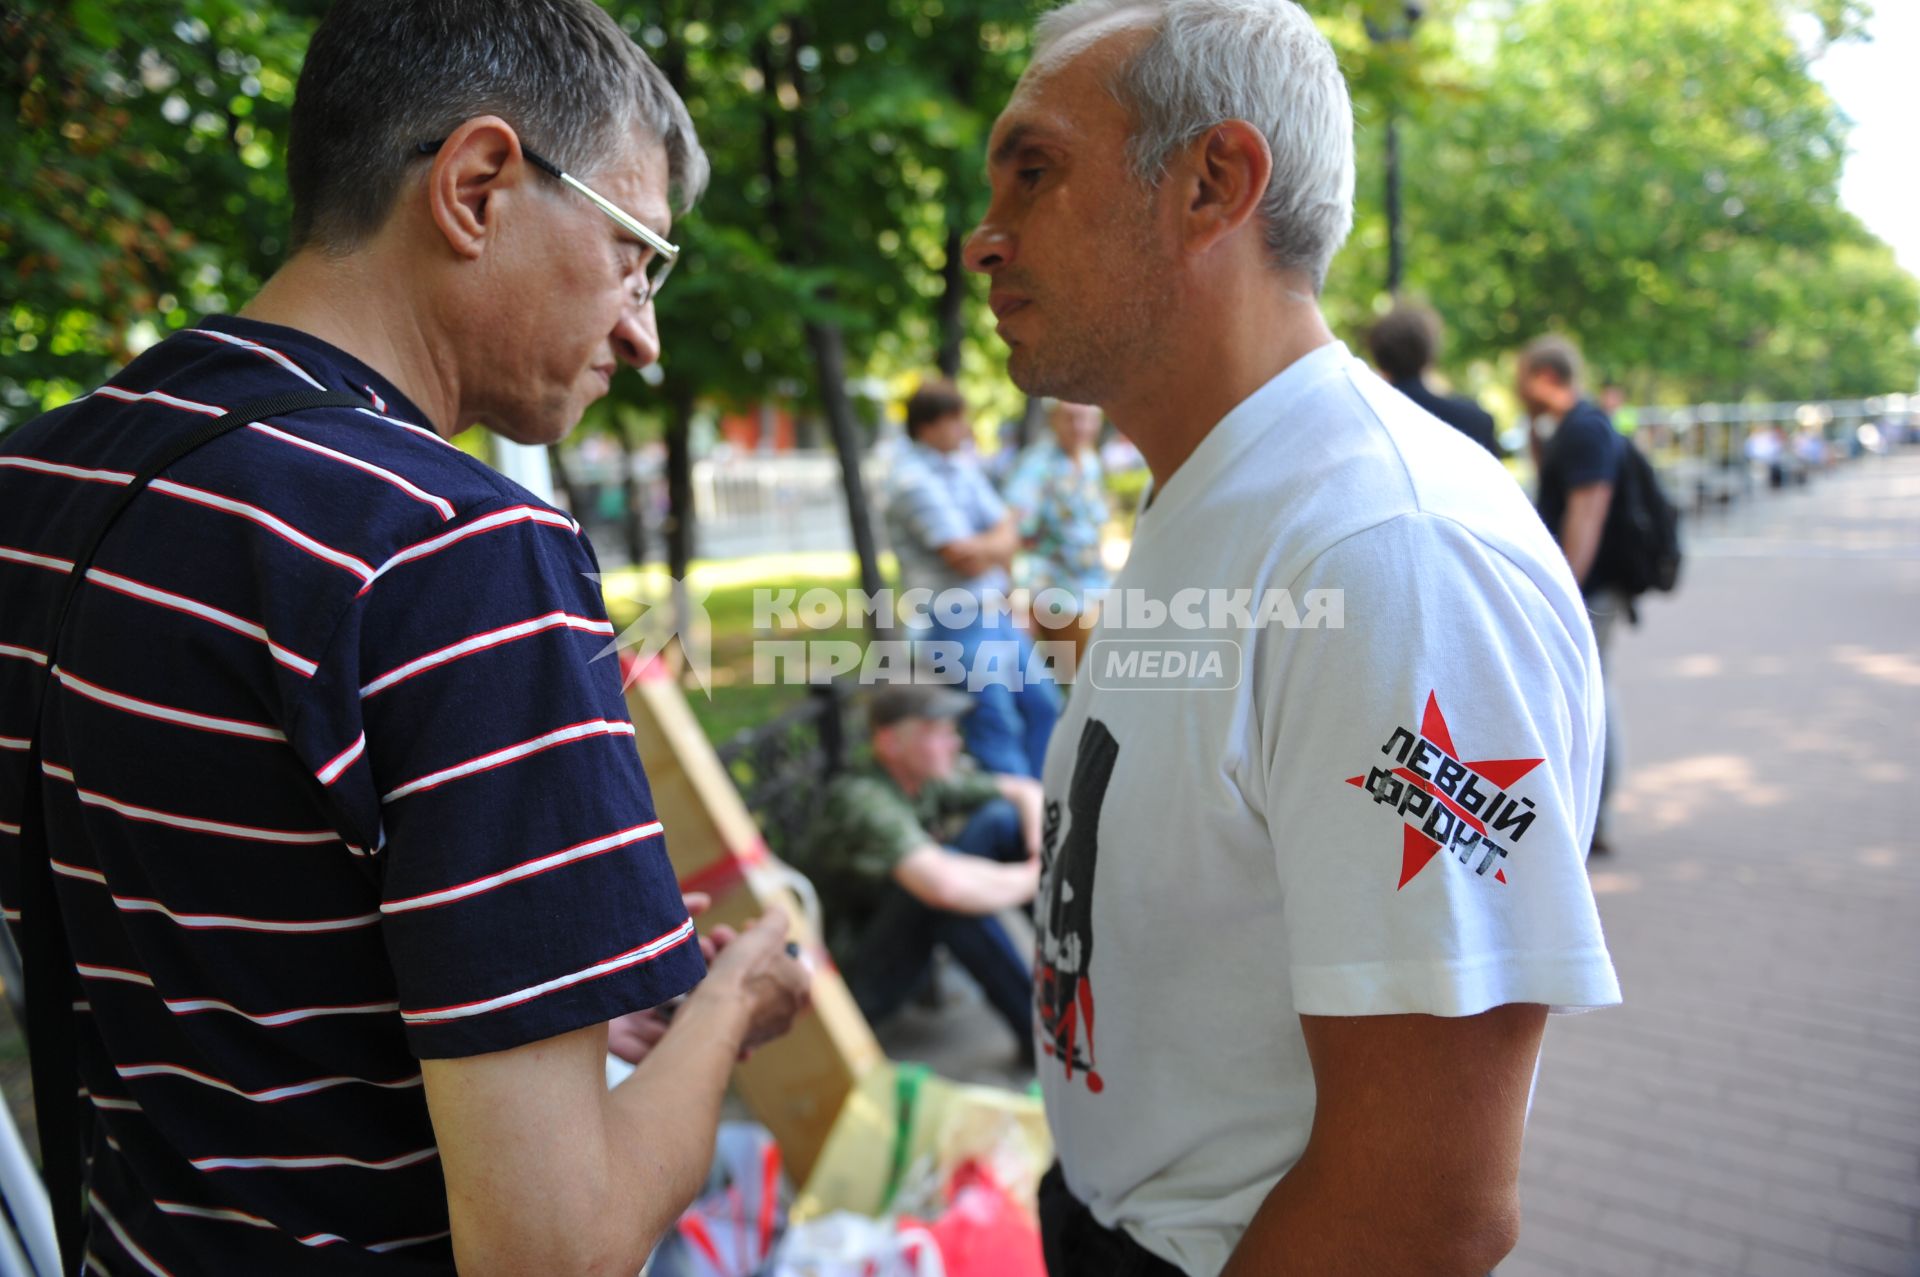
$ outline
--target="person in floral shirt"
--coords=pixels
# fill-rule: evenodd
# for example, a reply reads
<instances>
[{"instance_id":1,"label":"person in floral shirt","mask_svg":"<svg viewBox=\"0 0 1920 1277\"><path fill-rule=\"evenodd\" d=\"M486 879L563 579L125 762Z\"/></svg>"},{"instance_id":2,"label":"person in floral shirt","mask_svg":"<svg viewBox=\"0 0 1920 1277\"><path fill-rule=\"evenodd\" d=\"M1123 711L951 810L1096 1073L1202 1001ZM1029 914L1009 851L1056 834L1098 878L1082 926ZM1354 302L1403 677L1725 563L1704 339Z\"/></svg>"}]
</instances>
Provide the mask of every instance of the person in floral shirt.
<instances>
[{"instance_id":1,"label":"person in floral shirt","mask_svg":"<svg viewBox=\"0 0 1920 1277\"><path fill-rule=\"evenodd\" d=\"M1032 593L1035 624L1073 642L1078 660L1096 619L1097 607L1088 597L1089 591L1105 588L1111 579L1101 557L1101 534L1110 512L1097 445L1103 417L1097 407L1056 401L1048 413L1052 435L1023 451L1002 494L1016 515L1025 553L1019 564L1019 581Z\"/></svg>"}]
</instances>

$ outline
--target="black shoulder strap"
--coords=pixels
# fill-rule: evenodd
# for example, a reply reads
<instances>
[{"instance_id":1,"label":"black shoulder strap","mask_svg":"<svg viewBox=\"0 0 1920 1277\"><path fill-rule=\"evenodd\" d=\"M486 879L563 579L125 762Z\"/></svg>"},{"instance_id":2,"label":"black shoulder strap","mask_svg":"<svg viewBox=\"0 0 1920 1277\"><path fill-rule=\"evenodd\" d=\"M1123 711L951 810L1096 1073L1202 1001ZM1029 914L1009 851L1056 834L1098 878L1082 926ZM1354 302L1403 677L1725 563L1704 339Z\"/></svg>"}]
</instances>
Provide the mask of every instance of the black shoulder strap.
<instances>
[{"instance_id":1,"label":"black shoulder strap","mask_svg":"<svg viewBox=\"0 0 1920 1277\"><path fill-rule=\"evenodd\" d=\"M79 1087L74 1004L81 996L53 882L42 795L42 729L61 637L71 606L108 531L138 494L165 469L213 439L264 418L320 407L368 407L365 399L345 392L301 391L251 401L169 443L132 478L74 560L47 644L47 682L29 745L20 828L22 954L31 1073L44 1180L47 1185L64 1272L79 1272L84 1250L84 1132L92 1130L76 1094Z\"/></svg>"}]
</instances>

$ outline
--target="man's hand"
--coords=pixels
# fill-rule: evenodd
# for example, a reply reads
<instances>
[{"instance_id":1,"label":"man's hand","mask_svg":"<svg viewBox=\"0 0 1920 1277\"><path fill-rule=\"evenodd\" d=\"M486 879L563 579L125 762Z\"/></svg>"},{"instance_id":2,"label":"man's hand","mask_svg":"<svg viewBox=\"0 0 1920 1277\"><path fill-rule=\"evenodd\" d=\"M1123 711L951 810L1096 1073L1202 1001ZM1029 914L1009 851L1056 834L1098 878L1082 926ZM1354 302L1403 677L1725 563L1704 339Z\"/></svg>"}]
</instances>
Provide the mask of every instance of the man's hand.
<instances>
[{"instance_id":1,"label":"man's hand","mask_svg":"<svg viewBox=\"0 0 1920 1277\"><path fill-rule=\"evenodd\" d=\"M706 980L695 990L691 1000L721 998L738 999L747 1014L743 1050L751 1050L783 1036L810 1003L811 973L804 964L787 952L788 917L782 909L773 906L747 930L720 942Z\"/></svg>"},{"instance_id":2,"label":"man's hand","mask_svg":"<svg viewBox=\"0 0 1920 1277\"><path fill-rule=\"evenodd\" d=\"M1542 1005L1505 1005L1474 1016L1300 1017L1317 1090L1314 1120L1306 1151L1269 1194L1229 1261L1223 1277L1371 1277L1375 1274L1419 1273L1426 1277L1483 1277L1515 1243L1519 1217L1517 1180L1527 1097L1546 1017Z\"/></svg>"}]
</instances>

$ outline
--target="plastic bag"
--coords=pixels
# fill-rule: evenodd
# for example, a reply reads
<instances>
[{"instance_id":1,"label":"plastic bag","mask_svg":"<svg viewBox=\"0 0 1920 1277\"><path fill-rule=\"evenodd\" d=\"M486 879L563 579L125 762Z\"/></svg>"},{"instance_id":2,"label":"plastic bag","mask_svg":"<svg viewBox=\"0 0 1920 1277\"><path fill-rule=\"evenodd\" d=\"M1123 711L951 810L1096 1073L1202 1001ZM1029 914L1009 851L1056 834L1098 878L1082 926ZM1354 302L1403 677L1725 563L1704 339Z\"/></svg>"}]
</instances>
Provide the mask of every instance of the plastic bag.
<instances>
[{"instance_id":1,"label":"plastic bag","mask_svg":"<svg viewBox=\"0 0 1920 1277\"><path fill-rule=\"evenodd\" d=\"M786 1206L779 1149L765 1128L753 1123L723 1123L719 1131L714 1162L706 1189L658 1246L646 1271L647 1277L754 1277L766 1270L786 1227Z\"/></svg>"},{"instance_id":2,"label":"plastic bag","mask_svg":"<svg viewBox=\"0 0 1920 1277\"><path fill-rule=\"evenodd\" d=\"M773 1272L774 1277L948 1277L938 1244L928 1231L914 1225L897 1230L885 1223L841 1210L794 1226L783 1241Z\"/></svg>"}]
</instances>

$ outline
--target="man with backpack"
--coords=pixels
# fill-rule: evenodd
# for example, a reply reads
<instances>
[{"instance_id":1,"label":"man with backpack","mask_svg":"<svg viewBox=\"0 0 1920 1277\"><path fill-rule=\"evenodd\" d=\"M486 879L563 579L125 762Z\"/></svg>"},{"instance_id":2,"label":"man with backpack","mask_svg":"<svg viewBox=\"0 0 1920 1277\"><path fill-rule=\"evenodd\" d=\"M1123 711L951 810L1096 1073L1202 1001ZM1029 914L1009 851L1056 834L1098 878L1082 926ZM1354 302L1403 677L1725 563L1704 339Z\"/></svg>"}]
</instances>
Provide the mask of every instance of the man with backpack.
<instances>
[{"instance_id":1,"label":"man with backpack","mask_svg":"<svg viewBox=\"0 0 1920 1277\"><path fill-rule=\"evenodd\" d=\"M1581 357L1573 344L1560 336L1538 337L1520 352L1516 391L1532 422L1530 445L1538 474L1537 509L1567 558L1589 611L1606 685L1607 742L1598 812L1589 854L1607 855L1607 814L1618 765L1618 717L1612 693L1608 653L1612 632L1622 616L1637 622L1633 599L1650 589L1671 590L1678 570L1677 518L1643 456L1615 429L1607 414L1581 393ZM1544 438L1538 425L1543 417L1558 423Z\"/></svg>"}]
</instances>

